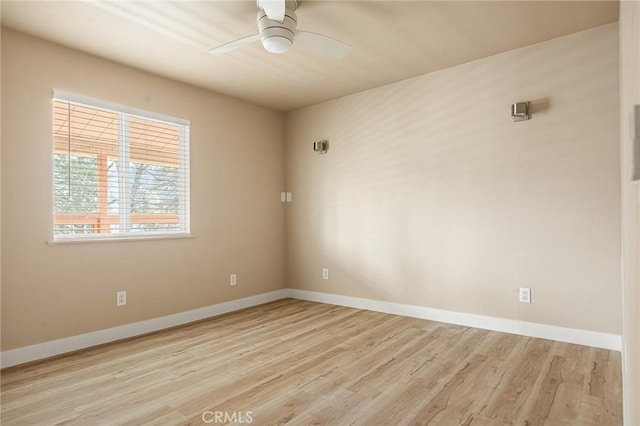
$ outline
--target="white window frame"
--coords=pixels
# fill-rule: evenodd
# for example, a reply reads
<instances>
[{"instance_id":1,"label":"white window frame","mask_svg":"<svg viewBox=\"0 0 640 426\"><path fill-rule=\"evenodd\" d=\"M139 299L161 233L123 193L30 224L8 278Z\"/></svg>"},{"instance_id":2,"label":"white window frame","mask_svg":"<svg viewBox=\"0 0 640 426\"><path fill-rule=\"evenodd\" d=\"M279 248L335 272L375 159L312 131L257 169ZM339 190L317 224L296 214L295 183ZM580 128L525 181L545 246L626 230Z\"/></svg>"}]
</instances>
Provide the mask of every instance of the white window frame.
<instances>
[{"instance_id":1,"label":"white window frame","mask_svg":"<svg viewBox=\"0 0 640 426\"><path fill-rule=\"evenodd\" d=\"M54 226L52 220L52 239L49 243L137 240L144 240L162 238L186 238L193 237L190 233L190 121L183 119L134 108L111 102L75 94L54 89L52 97L52 111L54 101L63 101L111 111L119 114L120 125L118 138L119 154L119 167L123 168L122 164L128 164L129 152L128 127L126 123L129 117L135 117L179 126L178 158L179 208L179 230L175 231L155 232L129 232L130 218L130 204L127 196L120 202L118 215L120 222L125 228L124 232L101 234L96 233L83 235L59 234L54 234ZM128 188L129 173L119 169L119 187ZM53 217L55 217L55 192L51 192L54 198L53 209Z\"/></svg>"}]
</instances>

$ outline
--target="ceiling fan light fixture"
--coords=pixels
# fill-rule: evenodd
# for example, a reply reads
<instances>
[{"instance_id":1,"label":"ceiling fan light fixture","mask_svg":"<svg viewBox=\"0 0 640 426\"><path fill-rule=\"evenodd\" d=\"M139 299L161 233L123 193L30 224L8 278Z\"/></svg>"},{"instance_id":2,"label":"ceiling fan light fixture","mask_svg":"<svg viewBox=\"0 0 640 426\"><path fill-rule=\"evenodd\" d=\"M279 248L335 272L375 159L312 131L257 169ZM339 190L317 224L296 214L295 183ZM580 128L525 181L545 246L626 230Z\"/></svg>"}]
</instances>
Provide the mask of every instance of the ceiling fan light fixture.
<instances>
[{"instance_id":1,"label":"ceiling fan light fixture","mask_svg":"<svg viewBox=\"0 0 640 426\"><path fill-rule=\"evenodd\" d=\"M261 40L264 48L271 53L281 54L287 52L292 45L296 30L296 16L293 10L288 9L282 23L270 20L263 9L259 11L257 17Z\"/></svg>"},{"instance_id":2,"label":"ceiling fan light fixture","mask_svg":"<svg viewBox=\"0 0 640 426\"><path fill-rule=\"evenodd\" d=\"M292 40L282 36L272 36L261 40L263 45L266 50L271 53L281 54L285 53L289 50L292 45Z\"/></svg>"},{"instance_id":3,"label":"ceiling fan light fixture","mask_svg":"<svg viewBox=\"0 0 640 426\"><path fill-rule=\"evenodd\" d=\"M281 54L288 52L292 46L295 38L303 48L325 56L341 59L348 54L350 46L336 39L320 34L303 31L297 31L297 17L295 11L297 7L297 0L256 0L258 8L257 21L259 33L232 41L211 49L210 54L221 54L231 52L238 48L260 40L265 50L270 53Z\"/></svg>"}]
</instances>

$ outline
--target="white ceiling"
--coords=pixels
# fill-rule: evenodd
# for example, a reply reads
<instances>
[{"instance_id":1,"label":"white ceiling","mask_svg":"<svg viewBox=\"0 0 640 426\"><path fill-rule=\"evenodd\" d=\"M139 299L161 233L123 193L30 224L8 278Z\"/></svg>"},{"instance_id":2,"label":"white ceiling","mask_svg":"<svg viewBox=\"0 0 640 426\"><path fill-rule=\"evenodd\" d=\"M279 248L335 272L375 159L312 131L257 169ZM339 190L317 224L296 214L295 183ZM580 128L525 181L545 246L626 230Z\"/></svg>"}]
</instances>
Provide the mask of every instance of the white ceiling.
<instances>
[{"instance_id":1,"label":"white ceiling","mask_svg":"<svg viewBox=\"0 0 640 426\"><path fill-rule=\"evenodd\" d=\"M618 1L298 1L298 29L321 33L341 40L353 46L349 56L341 60L327 58L308 52L296 45L285 55L268 54L258 43L222 56L208 54L210 48L256 32L256 1L120 1L116 2L44 1L3 1L1 5L2 25L14 29L135 67L279 110L286 111L354 93L611 22L618 20Z\"/></svg>"}]
</instances>

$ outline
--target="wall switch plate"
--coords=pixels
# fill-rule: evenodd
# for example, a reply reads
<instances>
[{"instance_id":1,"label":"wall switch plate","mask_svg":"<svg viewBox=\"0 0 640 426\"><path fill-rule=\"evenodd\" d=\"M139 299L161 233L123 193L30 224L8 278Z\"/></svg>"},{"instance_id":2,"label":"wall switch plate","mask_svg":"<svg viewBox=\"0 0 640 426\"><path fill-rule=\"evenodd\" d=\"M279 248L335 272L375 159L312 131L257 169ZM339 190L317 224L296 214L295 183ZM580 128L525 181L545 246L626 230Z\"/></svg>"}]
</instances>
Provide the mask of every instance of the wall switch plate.
<instances>
[{"instance_id":1,"label":"wall switch plate","mask_svg":"<svg viewBox=\"0 0 640 426\"><path fill-rule=\"evenodd\" d=\"M284 203L285 201L286 203L286 192L281 192L280 195L280 201Z\"/></svg>"},{"instance_id":2,"label":"wall switch plate","mask_svg":"<svg viewBox=\"0 0 640 426\"><path fill-rule=\"evenodd\" d=\"M286 202L289 202L289 204L292 200L292 192L286 192Z\"/></svg>"},{"instance_id":3,"label":"wall switch plate","mask_svg":"<svg viewBox=\"0 0 640 426\"><path fill-rule=\"evenodd\" d=\"M531 289L529 288L519 288L519 302L524 303L530 304L531 302Z\"/></svg>"},{"instance_id":4,"label":"wall switch plate","mask_svg":"<svg viewBox=\"0 0 640 426\"><path fill-rule=\"evenodd\" d=\"M127 302L127 298L126 291L118 291L116 294L116 306L125 306Z\"/></svg>"},{"instance_id":5,"label":"wall switch plate","mask_svg":"<svg viewBox=\"0 0 640 426\"><path fill-rule=\"evenodd\" d=\"M322 271L322 276L323 280L328 280L329 278L329 269L327 268L323 268Z\"/></svg>"},{"instance_id":6,"label":"wall switch plate","mask_svg":"<svg viewBox=\"0 0 640 426\"><path fill-rule=\"evenodd\" d=\"M230 286L235 286L237 283L237 275L235 274L231 274L230 277L229 282Z\"/></svg>"}]
</instances>

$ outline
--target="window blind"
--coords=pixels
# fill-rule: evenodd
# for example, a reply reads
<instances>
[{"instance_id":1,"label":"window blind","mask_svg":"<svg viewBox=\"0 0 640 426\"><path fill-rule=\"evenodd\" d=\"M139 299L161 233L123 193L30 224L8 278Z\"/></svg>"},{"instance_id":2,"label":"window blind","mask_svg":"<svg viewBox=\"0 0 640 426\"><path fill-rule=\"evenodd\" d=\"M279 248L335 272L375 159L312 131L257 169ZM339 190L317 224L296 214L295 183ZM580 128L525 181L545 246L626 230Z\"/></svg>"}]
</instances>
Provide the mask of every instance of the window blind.
<instances>
[{"instance_id":1,"label":"window blind","mask_svg":"<svg viewBox=\"0 0 640 426\"><path fill-rule=\"evenodd\" d=\"M189 124L183 120L168 118L124 107L120 108L95 100L80 102L74 96L65 96L58 93L53 98L53 132L54 240L69 239L93 239L189 233Z\"/></svg>"}]
</instances>

